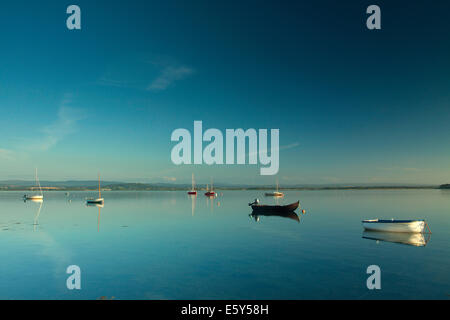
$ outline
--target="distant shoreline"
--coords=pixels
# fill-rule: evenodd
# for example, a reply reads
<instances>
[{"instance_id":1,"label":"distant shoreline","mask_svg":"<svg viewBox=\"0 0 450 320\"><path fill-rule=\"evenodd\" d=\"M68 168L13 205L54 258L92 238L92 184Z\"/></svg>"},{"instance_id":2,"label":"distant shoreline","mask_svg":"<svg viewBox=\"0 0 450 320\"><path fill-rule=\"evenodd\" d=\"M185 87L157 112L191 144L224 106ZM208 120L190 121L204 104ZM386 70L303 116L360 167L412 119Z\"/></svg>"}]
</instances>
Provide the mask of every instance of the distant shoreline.
<instances>
[{"instance_id":1,"label":"distant shoreline","mask_svg":"<svg viewBox=\"0 0 450 320\"><path fill-rule=\"evenodd\" d=\"M429 189L444 190L449 188L438 186L342 186L328 187L292 187L278 188L282 191L311 191L344 190L410 190ZM135 188L113 187L109 186L101 189L104 191L181 191L186 191L191 188L175 187L147 187ZM46 192L62 192L77 191L81 192L86 191L98 191L98 188L93 187L79 188L74 188L66 187L68 188L54 187L42 187L42 190ZM273 187L216 187L215 190L228 191L240 191L253 190L266 191L273 190ZM33 187L12 187L0 186L0 191L21 191L25 192L36 191L37 189ZM199 188L198 191L206 191L206 188Z\"/></svg>"},{"instance_id":2,"label":"distant shoreline","mask_svg":"<svg viewBox=\"0 0 450 320\"><path fill-rule=\"evenodd\" d=\"M384 184L374 185L361 183L359 184L343 184L307 184L303 185L299 184L283 185L278 189L287 191L292 190L353 190L399 190L422 189L450 189L450 184L434 185L416 184L418 185L392 184ZM141 183L113 181L101 181L101 189L104 191L186 191L192 188L191 184L179 183ZM83 181L70 180L66 181L41 181L42 190L47 191L93 191L98 190L98 181ZM0 181L0 191L21 191L28 192L38 190L38 187L34 181L12 180ZM216 190L235 190L239 191L246 190L260 190L264 191L268 190L272 191L276 189L276 185L227 184L218 183L214 186ZM201 191L206 190L206 185L198 185L196 190Z\"/></svg>"}]
</instances>

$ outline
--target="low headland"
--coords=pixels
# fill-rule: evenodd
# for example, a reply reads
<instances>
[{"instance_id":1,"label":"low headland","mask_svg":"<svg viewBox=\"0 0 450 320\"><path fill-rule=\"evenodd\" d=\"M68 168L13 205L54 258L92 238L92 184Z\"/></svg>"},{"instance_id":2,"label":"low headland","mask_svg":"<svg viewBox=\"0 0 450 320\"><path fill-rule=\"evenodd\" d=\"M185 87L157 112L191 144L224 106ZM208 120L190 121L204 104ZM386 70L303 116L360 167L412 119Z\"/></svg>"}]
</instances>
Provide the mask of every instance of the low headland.
<instances>
[{"instance_id":1,"label":"low headland","mask_svg":"<svg viewBox=\"0 0 450 320\"><path fill-rule=\"evenodd\" d=\"M358 185L291 185L283 186L280 190L381 190L418 189L450 189L450 184L434 185L376 185L362 184ZM101 189L104 191L184 191L191 188L191 184L159 183L142 183L114 182L102 181L102 185ZM41 186L44 191L90 191L98 189L98 181L42 181ZM28 191L36 189L35 182L31 181L0 181L0 191ZM216 190L272 190L276 187L273 185L248 185L216 184L215 187ZM206 190L206 185L204 186L199 186L197 190Z\"/></svg>"}]
</instances>

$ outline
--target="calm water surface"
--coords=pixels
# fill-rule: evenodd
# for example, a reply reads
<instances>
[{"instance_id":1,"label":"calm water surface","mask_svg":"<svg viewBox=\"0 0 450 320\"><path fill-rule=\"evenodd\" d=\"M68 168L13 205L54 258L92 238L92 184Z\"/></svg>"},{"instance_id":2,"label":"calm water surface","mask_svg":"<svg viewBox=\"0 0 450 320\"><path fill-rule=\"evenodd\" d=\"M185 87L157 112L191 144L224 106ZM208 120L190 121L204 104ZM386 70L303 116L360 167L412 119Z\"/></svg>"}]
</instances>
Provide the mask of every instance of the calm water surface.
<instances>
[{"instance_id":1,"label":"calm water surface","mask_svg":"<svg viewBox=\"0 0 450 320\"><path fill-rule=\"evenodd\" d=\"M306 215L299 214L300 222L282 217L259 217L259 222L249 216L251 210L246 204L257 196L264 202L272 202L259 191L225 191L216 200L207 200L202 194L195 199L189 198L185 192L104 192L105 206L101 208L84 206L84 199L94 194L83 192L71 192L69 196L61 192L47 192L43 204L20 201L24 192L0 192L0 299L96 299L103 296L119 299L408 299L427 298L448 299L450 294L450 192L438 190L296 191L286 192L285 204L299 200L306 211ZM433 233L429 239L393 238L364 234L360 221L369 218L427 219ZM66 286L66 268L70 265L79 265L82 271L82 290L69 291ZM382 290L369 291L366 286L366 268L373 264L380 265ZM427 242L425 246L413 246L422 242Z\"/></svg>"}]
</instances>

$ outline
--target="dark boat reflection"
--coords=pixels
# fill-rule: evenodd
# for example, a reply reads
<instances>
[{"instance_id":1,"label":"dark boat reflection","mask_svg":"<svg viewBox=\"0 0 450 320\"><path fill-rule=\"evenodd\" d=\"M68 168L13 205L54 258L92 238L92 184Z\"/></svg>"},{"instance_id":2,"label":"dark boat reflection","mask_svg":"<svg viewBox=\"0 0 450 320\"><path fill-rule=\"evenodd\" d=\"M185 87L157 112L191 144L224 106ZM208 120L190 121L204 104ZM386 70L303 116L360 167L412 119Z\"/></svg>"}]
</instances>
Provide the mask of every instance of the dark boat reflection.
<instances>
[{"instance_id":1,"label":"dark boat reflection","mask_svg":"<svg viewBox=\"0 0 450 320\"><path fill-rule=\"evenodd\" d=\"M419 247L426 246L426 245L430 239L430 234L414 233L402 233L392 232L370 231L364 231L362 238L372 240L389 242L407 245Z\"/></svg>"},{"instance_id":2,"label":"dark boat reflection","mask_svg":"<svg viewBox=\"0 0 450 320\"><path fill-rule=\"evenodd\" d=\"M257 222L259 222L260 218L260 216L276 216L286 218L300 222L300 218L299 217L296 213L292 211L293 212L280 213L275 211L273 212L266 212L262 213L252 212L249 216L255 220Z\"/></svg>"}]
</instances>

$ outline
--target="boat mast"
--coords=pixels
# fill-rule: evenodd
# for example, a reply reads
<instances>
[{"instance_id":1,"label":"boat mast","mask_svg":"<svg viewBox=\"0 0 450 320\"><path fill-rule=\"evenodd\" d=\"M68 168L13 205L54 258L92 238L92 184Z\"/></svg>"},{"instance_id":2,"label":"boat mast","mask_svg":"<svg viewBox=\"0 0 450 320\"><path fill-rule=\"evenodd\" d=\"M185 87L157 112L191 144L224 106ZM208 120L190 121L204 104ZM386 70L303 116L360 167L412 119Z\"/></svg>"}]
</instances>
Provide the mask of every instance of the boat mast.
<instances>
[{"instance_id":1,"label":"boat mast","mask_svg":"<svg viewBox=\"0 0 450 320\"><path fill-rule=\"evenodd\" d=\"M98 173L99 188L99 198L101 198L101 194L100 179L100 174Z\"/></svg>"},{"instance_id":2,"label":"boat mast","mask_svg":"<svg viewBox=\"0 0 450 320\"><path fill-rule=\"evenodd\" d=\"M195 184L194 175L192 172L192 191L196 190L195 189Z\"/></svg>"},{"instance_id":3,"label":"boat mast","mask_svg":"<svg viewBox=\"0 0 450 320\"><path fill-rule=\"evenodd\" d=\"M37 168L35 168L35 179L37 184L38 184L40 191L41 195L43 195L42 189L38 178L37 172Z\"/></svg>"}]
</instances>

